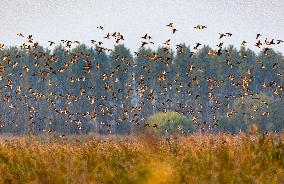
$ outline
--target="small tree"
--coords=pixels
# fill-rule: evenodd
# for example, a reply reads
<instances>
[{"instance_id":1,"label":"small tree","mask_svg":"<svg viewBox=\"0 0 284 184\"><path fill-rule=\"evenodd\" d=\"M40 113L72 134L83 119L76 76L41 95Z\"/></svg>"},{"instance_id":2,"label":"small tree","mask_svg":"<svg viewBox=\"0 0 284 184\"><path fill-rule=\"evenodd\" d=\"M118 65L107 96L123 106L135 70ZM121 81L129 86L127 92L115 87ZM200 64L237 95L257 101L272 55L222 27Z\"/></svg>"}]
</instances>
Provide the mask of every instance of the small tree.
<instances>
[{"instance_id":1,"label":"small tree","mask_svg":"<svg viewBox=\"0 0 284 184\"><path fill-rule=\"evenodd\" d=\"M169 112L163 113L165 112L160 112L158 113L153 115L148 118L148 124L153 128L154 132L158 133L160 135L167 135L177 133L183 133L187 134L194 131L195 129L194 124L193 126L192 120L189 119L185 116L176 112Z\"/></svg>"},{"instance_id":2,"label":"small tree","mask_svg":"<svg viewBox=\"0 0 284 184\"><path fill-rule=\"evenodd\" d=\"M234 103L231 109L223 116L219 118L219 126L222 131L226 131L234 133L238 132L240 130L246 132L253 129L257 127L258 131L279 131L282 129L284 120L282 116L283 108L284 110L283 102L276 100L269 96L263 93L255 96L246 96L242 98L237 98Z\"/></svg>"}]
</instances>

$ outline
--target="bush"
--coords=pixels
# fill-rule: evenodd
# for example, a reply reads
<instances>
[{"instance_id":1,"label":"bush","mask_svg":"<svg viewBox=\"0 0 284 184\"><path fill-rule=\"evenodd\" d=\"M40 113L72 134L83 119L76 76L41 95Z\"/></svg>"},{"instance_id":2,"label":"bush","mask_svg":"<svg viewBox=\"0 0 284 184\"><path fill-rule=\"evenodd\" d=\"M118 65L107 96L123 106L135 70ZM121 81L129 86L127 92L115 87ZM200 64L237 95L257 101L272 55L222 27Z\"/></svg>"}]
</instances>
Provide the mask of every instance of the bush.
<instances>
[{"instance_id":1,"label":"bush","mask_svg":"<svg viewBox=\"0 0 284 184\"><path fill-rule=\"evenodd\" d=\"M163 113L165 112L160 112L158 113L153 115L148 118L148 124L153 128L154 132L158 133L160 135L165 135L177 133L184 133L186 134L194 131L195 129L194 125L192 124L192 120L189 119L185 116L176 112L169 112Z\"/></svg>"},{"instance_id":2,"label":"bush","mask_svg":"<svg viewBox=\"0 0 284 184\"><path fill-rule=\"evenodd\" d=\"M240 130L248 133L248 130L256 125L258 127L258 131L275 131L280 132L284 125L284 121L282 113L284 109L283 101L276 100L268 95L262 93L254 96L247 96L235 99L234 103L231 109L229 109L227 113L219 118L219 126L221 131L225 132L229 132L236 133Z\"/></svg>"}]
</instances>

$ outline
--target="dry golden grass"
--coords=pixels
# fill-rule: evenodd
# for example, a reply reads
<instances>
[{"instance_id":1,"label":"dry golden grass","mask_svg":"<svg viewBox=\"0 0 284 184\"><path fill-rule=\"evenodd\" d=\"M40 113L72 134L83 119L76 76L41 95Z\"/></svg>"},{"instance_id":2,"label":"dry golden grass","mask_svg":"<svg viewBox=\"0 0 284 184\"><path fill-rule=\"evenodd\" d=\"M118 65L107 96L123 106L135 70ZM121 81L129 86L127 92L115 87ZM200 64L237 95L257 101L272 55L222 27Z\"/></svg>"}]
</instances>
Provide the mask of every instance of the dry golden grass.
<instances>
[{"instance_id":1,"label":"dry golden grass","mask_svg":"<svg viewBox=\"0 0 284 184\"><path fill-rule=\"evenodd\" d=\"M284 183L284 133L281 134L270 134L265 136L259 135L248 135L240 134L235 136L222 134L215 135L211 134L195 134L185 137L173 137L169 139L158 138L150 135L146 135L122 137L97 137L93 135L83 136L70 136L62 138L55 136L48 136L34 137L28 136L13 138L3 137L0 142L0 183L38 183L42 184L61 183L99 183L97 184L120 183L156 184L163 183L240 183Z\"/></svg>"}]
</instances>

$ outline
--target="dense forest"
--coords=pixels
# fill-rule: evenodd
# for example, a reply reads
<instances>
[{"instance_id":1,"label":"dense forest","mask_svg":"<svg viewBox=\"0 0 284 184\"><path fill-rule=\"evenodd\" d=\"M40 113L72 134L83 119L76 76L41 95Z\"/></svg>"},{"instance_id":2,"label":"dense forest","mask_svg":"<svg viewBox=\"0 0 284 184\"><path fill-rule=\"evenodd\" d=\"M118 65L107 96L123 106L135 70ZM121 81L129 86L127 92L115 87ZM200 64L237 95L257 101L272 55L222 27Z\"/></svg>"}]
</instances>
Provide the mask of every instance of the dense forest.
<instances>
[{"instance_id":1,"label":"dense forest","mask_svg":"<svg viewBox=\"0 0 284 184\"><path fill-rule=\"evenodd\" d=\"M78 44L72 49L62 45L58 45L52 50L36 45L25 47L11 47L0 50L0 76L1 84L0 97L1 104L0 117L1 133L27 133L54 132L65 134L82 134L92 132L118 134L133 133L146 129L159 127L149 125L148 118L156 113L177 112L186 117L195 127L196 131L202 131L217 132L222 131L234 133L241 131L247 131L253 125L257 125L264 131L282 131L284 124L283 81L284 59L281 53L277 53L271 49L267 49L258 53L244 47L238 49L232 46L215 50L206 45L194 53L192 48L184 44L177 45L177 48L161 47L154 50L143 47L133 53L122 44L118 44L112 49L106 49L98 45L92 47L82 44Z\"/></svg>"}]
</instances>

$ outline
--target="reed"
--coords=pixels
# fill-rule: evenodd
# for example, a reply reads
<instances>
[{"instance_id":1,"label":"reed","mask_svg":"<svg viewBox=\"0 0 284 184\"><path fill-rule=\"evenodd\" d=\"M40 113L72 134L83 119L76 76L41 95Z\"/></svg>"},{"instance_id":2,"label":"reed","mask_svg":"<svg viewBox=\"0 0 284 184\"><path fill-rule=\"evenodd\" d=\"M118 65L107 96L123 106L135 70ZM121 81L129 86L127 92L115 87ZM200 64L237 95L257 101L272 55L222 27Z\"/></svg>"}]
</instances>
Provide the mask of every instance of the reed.
<instances>
[{"instance_id":1,"label":"reed","mask_svg":"<svg viewBox=\"0 0 284 184\"><path fill-rule=\"evenodd\" d=\"M276 134L270 134L264 135L252 135L240 134L236 135L220 134L193 134L185 137L181 136L166 138L156 137L152 135L126 136L109 136L101 137L93 135L72 136L68 136L61 138L55 135L51 136L42 136L2 137L0 143L0 183L38 183L42 184L65 183L96 183L100 184L109 183L145 183L149 184L170 183L180 184L189 183L284 183L284 133Z\"/></svg>"}]
</instances>

